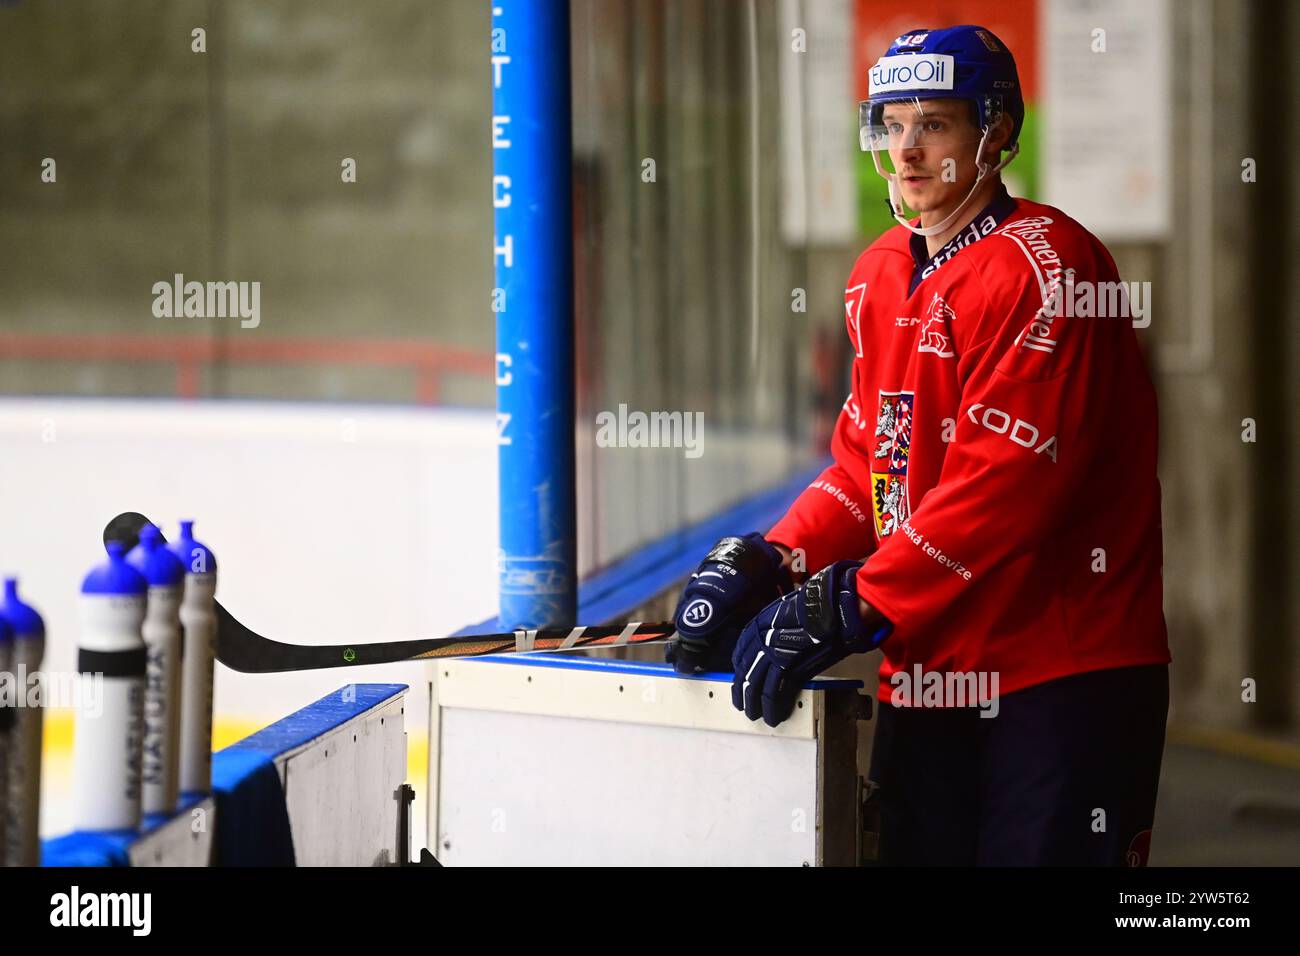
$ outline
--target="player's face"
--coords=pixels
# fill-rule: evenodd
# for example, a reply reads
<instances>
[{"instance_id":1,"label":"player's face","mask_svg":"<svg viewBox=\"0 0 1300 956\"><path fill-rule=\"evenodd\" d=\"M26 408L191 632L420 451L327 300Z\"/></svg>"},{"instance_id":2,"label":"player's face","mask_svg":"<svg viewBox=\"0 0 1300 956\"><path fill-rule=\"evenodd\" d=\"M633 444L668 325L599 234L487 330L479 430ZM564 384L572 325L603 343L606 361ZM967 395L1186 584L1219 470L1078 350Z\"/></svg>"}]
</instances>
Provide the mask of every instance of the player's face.
<instances>
[{"instance_id":1,"label":"player's face","mask_svg":"<svg viewBox=\"0 0 1300 956\"><path fill-rule=\"evenodd\" d=\"M938 213L956 206L968 194L977 174L975 159L981 132L973 123L969 106L965 101L940 99L886 104L881 120L888 137L890 163L896 173L905 205L919 213Z\"/></svg>"}]
</instances>

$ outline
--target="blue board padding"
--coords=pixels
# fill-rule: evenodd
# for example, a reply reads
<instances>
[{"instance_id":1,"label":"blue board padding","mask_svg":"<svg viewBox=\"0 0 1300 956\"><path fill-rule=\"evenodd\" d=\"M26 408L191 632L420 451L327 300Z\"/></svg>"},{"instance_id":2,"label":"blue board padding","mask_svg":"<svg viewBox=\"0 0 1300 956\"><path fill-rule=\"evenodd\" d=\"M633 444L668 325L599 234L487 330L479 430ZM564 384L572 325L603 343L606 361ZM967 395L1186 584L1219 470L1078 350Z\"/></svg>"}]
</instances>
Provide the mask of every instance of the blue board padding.
<instances>
[{"instance_id":1,"label":"blue board padding","mask_svg":"<svg viewBox=\"0 0 1300 956\"><path fill-rule=\"evenodd\" d=\"M95 832L77 831L42 842L41 867L129 866L129 847L136 841L176 816L186 813L196 804L202 801L203 795L182 795L176 814L145 814L140 831L128 830Z\"/></svg>"},{"instance_id":2,"label":"blue board padding","mask_svg":"<svg viewBox=\"0 0 1300 956\"><path fill-rule=\"evenodd\" d=\"M41 866L46 867L102 867L129 866L129 847L141 836L135 831L115 831L101 832L75 831L68 834L42 841Z\"/></svg>"},{"instance_id":3,"label":"blue board padding","mask_svg":"<svg viewBox=\"0 0 1300 956\"><path fill-rule=\"evenodd\" d=\"M638 676L705 681L732 684L733 674L726 672L705 673L689 677L677 675L672 665L664 662L643 662L563 656L548 652L500 655L487 655L466 659L475 662L536 666L634 675ZM814 678L804 684L805 689L826 690L846 688L859 689L865 686L863 681L857 679L825 678Z\"/></svg>"},{"instance_id":4,"label":"blue board padding","mask_svg":"<svg viewBox=\"0 0 1300 956\"><path fill-rule=\"evenodd\" d=\"M643 546L580 582L578 590L578 621L591 624L621 619L692 572L715 542L726 535L768 530L785 512L793 501L831 463L829 458L774 487L749 497L694 525L674 531ZM511 628L503 627L498 616L458 630L455 636L497 633Z\"/></svg>"},{"instance_id":5,"label":"blue board padding","mask_svg":"<svg viewBox=\"0 0 1300 956\"><path fill-rule=\"evenodd\" d=\"M257 750L273 756L279 756L305 744L407 690L408 684L352 684L340 689L219 752Z\"/></svg>"},{"instance_id":6,"label":"blue board padding","mask_svg":"<svg viewBox=\"0 0 1300 956\"><path fill-rule=\"evenodd\" d=\"M272 753L258 749L240 750L238 744L213 755L212 782L216 805L216 841L213 866L294 866L295 860L290 824L282 786Z\"/></svg>"},{"instance_id":7,"label":"blue board padding","mask_svg":"<svg viewBox=\"0 0 1300 956\"><path fill-rule=\"evenodd\" d=\"M407 690L405 684L355 684L346 686L213 755L212 781L217 810L214 865L248 866L293 865L295 860L283 789L275 765L276 758L302 746ZM177 816L186 814L204 798L202 794L183 794L177 814L148 814L140 831L87 832L77 831L42 842L42 865L52 867L91 866L128 866L130 846L144 835Z\"/></svg>"}]
</instances>

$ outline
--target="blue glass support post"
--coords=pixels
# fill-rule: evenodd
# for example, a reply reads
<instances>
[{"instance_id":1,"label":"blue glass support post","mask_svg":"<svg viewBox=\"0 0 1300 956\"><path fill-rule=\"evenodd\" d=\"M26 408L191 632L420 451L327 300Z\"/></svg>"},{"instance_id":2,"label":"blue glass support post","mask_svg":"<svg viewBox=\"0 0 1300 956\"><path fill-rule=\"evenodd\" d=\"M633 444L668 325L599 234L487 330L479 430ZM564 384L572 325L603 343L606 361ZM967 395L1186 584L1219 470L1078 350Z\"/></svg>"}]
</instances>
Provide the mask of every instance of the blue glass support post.
<instances>
[{"instance_id":1,"label":"blue glass support post","mask_svg":"<svg viewBox=\"0 0 1300 956\"><path fill-rule=\"evenodd\" d=\"M497 418L499 450L499 614L504 628L572 625L576 609L576 543L574 465L574 364L569 0L496 0L492 3L493 177L495 285Z\"/></svg>"}]
</instances>

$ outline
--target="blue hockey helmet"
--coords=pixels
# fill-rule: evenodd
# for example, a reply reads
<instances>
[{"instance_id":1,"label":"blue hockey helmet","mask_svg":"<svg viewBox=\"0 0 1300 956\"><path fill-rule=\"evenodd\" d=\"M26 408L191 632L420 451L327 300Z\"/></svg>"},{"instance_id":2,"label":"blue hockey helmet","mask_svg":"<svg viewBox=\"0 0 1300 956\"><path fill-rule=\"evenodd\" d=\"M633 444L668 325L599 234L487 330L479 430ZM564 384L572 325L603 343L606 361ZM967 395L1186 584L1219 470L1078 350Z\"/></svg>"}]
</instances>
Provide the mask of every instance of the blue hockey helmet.
<instances>
[{"instance_id":1,"label":"blue hockey helmet","mask_svg":"<svg viewBox=\"0 0 1300 956\"><path fill-rule=\"evenodd\" d=\"M1005 148L1009 148L1017 142L1024 119L1024 101L1014 58L1005 45L988 29L973 25L962 25L937 30L921 29L911 30L895 39L886 52L869 71L868 99L861 104L860 117L863 131L880 128L885 103L940 98L956 98L968 100L975 109L976 125L983 130L995 124L1004 113L1012 118L1013 130Z\"/></svg>"},{"instance_id":2,"label":"blue hockey helmet","mask_svg":"<svg viewBox=\"0 0 1300 956\"><path fill-rule=\"evenodd\" d=\"M973 197L983 179L1005 167L1019 151L1018 141L1024 117L1024 102L1014 58L1005 45L989 29L971 24L939 29L915 29L898 36L869 72L868 99L859 106L860 146L871 153L878 173L888 180L891 211L898 222L918 235L933 235L944 231ZM962 153L973 157L978 173L966 199L941 222L922 228L912 226L905 218L897 173L882 168L881 157L889 158L890 150L926 148L928 139L940 139L950 149L956 142ZM960 135L955 140L950 130L928 118L927 100L965 100L972 107L969 147ZM1013 125L1008 139L1001 147L1010 153L995 165L983 159L989 134L1005 115ZM915 112L910 123L885 118L886 107L890 104L910 104Z\"/></svg>"}]
</instances>

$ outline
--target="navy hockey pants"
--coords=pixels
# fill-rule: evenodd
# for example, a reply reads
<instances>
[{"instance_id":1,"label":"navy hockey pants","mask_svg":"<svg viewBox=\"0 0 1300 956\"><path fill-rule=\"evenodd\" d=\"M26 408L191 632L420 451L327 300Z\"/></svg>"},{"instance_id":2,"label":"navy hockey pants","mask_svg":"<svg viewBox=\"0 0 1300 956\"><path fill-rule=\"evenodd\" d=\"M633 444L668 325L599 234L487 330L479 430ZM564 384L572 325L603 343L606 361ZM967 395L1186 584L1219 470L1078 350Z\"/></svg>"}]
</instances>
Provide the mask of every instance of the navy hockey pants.
<instances>
[{"instance_id":1,"label":"navy hockey pants","mask_svg":"<svg viewBox=\"0 0 1300 956\"><path fill-rule=\"evenodd\" d=\"M880 861L887 865L1145 865L1153 822L1169 699L1168 664L1094 671L1062 678L1002 696L997 717L983 718L975 707L936 709L879 706L869 778L877 788L869 803L879 811Z\"/></svg>"}]
</instances>

